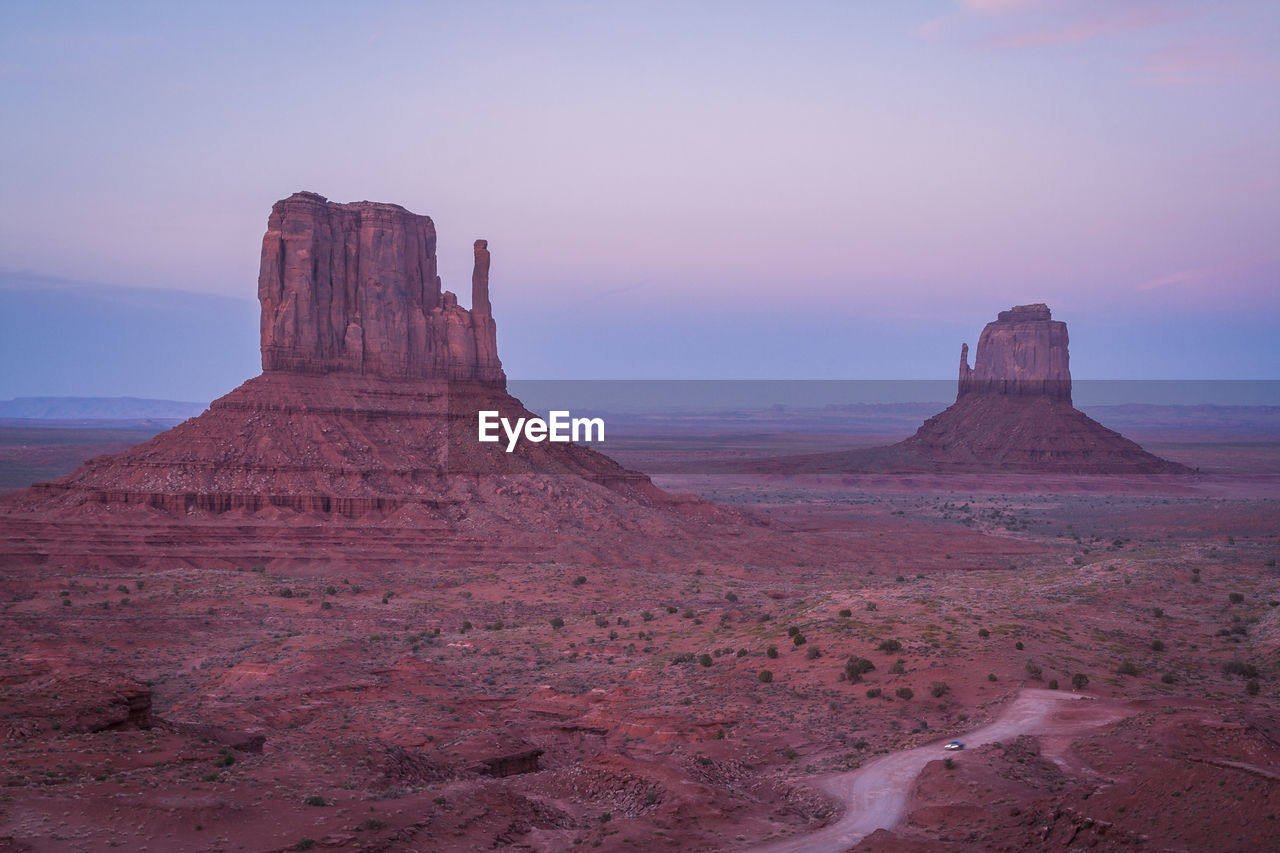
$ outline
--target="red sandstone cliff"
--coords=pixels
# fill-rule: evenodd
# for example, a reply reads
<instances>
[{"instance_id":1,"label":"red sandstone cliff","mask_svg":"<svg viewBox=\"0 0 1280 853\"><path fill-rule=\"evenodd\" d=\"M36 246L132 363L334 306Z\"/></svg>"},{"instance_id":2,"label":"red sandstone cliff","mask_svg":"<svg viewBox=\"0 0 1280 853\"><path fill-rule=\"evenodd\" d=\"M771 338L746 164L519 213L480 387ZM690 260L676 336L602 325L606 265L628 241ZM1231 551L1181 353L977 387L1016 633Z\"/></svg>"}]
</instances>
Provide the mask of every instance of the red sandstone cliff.
<instances>
[{"instance_id":1,"label":"red sandstone cliff","mask_svg":"<svg viewBox=\"0 0 1280 853\"><path fill-rule=\"evenodd\" d=\"M429 217L413 214L398 205L367 202L337 204L311 192L300 192L274 204L263 241L258 291L262 307L261 344L263 370L316 374L346 372L390 378L437 378L500 382L505 379L496 349L496 330L489 303L487 242L477 240L471 311L459 307L455 294L442 290L437 270L435 225Z\"/></svg>"},{"instance_id":2,"label":"red sandstone cliff","mask_svg":"<svg viewBox=\"0 0 1280 853\"><path fill-rule=\"evenodd\" d=\"M1071 397L1067 328L1064 322L1052 320L1049 308L1042 302L999 312L997 320L986 325L979 339L974 368L967 366L967 343L962 348L958 395L993 393L1029 396L1044 396L1070 403Z\"/></svg>"}]
</instances>

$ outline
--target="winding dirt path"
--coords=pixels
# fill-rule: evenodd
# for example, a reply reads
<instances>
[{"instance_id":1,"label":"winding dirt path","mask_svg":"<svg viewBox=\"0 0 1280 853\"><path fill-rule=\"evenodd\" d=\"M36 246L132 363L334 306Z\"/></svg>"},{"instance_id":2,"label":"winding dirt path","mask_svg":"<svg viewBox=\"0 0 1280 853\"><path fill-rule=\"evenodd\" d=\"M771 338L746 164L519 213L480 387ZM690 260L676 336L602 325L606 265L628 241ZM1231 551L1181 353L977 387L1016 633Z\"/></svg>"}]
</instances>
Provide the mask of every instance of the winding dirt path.
<instances>
[{"instance_id":1,"label":"winding dirt path","mask_svg":"<svg viewBox=\"0 0 1280 853\"><path fill-rule=\"evenodd\" d=\"M813 778L813 784L842 803L845 811L839 820L811 833L770 843L753 849L759 853L840 853L877 829L892 829L903 817L909 792L915 779L928 762L946 757L941 747L947 741L941 740L931 744L884 756L854 771ZM1083 701L1085 696L1040 689L1024 689L996 720L961 737L967 749L1025 734L1071 736L1115 722L1133 713L1132 709L1097 701Z\"/></svg>"}]
</instances>

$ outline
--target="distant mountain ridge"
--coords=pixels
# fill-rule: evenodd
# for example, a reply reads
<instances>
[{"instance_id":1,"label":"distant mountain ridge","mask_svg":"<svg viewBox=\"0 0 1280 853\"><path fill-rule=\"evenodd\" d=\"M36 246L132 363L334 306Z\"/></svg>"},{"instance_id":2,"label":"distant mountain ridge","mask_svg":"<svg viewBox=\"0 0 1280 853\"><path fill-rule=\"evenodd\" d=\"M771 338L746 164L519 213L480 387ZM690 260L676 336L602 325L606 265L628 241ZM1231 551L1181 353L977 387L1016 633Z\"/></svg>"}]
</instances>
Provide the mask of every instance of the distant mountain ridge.
<instances>
[{"instance_id":1,"label":"distant mountain ridge","mask_svg":"<svg viewBox=\"0 0 1280 853\"><path fill-rule=\"evenodd\" d=\"M182 420L199 415L208 407L208 403L127 397L18 397L10 400L0 401L0 418L51 420Z\"/></svg>"}]
</instances>

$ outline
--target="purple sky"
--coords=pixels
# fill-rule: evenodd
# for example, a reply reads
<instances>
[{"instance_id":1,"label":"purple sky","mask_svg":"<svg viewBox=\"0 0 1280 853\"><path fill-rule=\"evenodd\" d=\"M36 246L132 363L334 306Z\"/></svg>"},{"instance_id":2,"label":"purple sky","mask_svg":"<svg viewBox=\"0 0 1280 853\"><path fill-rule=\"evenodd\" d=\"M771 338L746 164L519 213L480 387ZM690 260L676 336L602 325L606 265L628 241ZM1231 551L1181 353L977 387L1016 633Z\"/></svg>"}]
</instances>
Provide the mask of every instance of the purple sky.
<instances>
[{"instance_id":1,"label":"purple sky","mask_svg":"<svg viewBox=\"0 0 1280 853\"><path fill-rule=\"evenodd\" d=\"M0 301L46 278L254 299L260 239L272 201L304 188L338 200L390 200L436 219L444 286L467 294L472 239L490 239L501 352L513 376L891 378L950 376L962 339L974 343L983 324L1014 303L1045 300L1071 327L1075 374L1100 378L1280 378L1280 2L1221 0L936 0L932 2L512 2L496 3L8 3L0 12L0 102L8 119L0 141ZM37 392L209 397L245 378L239 356L233 374L194 374L188 389L135 366L88 389L64 368L18 374L5 351L0 396ZM75 355L83 335L49 342ZM239 345L255 328L226 332ZM124 321L119 347L136 338Z\"/></svg>"}]
</instances>

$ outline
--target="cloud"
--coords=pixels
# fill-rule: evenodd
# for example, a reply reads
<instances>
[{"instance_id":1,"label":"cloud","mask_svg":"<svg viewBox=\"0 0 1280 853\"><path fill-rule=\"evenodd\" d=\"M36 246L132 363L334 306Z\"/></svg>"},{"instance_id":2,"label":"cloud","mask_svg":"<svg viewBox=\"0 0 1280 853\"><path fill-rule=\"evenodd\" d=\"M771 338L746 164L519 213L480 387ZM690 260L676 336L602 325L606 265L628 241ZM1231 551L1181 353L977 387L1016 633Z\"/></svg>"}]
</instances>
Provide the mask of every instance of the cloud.
<instances>
[{"instance_id":1,"label":"cloud","mask_svg":"<svg viewBox=\"0 0 1280 853\"><path fill-rule=\"evenodd\" d=\"M1119 10L1115 10L1064 20L1054 26L1002 36L990 41L991 46L1003 48L1019 48L1074 44L1159 25L1180 17L1181 13L1168 7L1152 5L1145 5Z\"/></svg>"},{"instance_id":2,"label":"cloud","mask_svg":"<svg viewBox=\"0 0 1280 853\"><path fill-rule=\"evenodd\" d=\"M918 38L929 41L936 41L940 40L948 20L948 17L943 16L930 19L925 21L914 29L913 34Z\"/></svg>"},{"instance_id":3,"label":"cloud","mask_svg":"<svg viewBox=\"0 0 1280 853\"><path fill-rule=\"evenodd\" d=\"M1202 269L1189 269L1176 272L1159 278L1148 280L1137 285L1137 290L1152 290L1175 284L1204 279L1210 271Z\"/></svg>"},{"instance_id":4,"label":"cloud","mask_svg":"<svg viewBox=\"0 0 1280 853\"><path fill-rule=\"evenodd\" d=\"M1275 62L1263 61L1242 47L1223 40L1201 40L1173 45L1156 50L1146 56L1141 65L1142 79L1146 82L1164 85L1174 85L1214 79L1273 76L1280 68Z\"/></svg>"}]
</instances>

